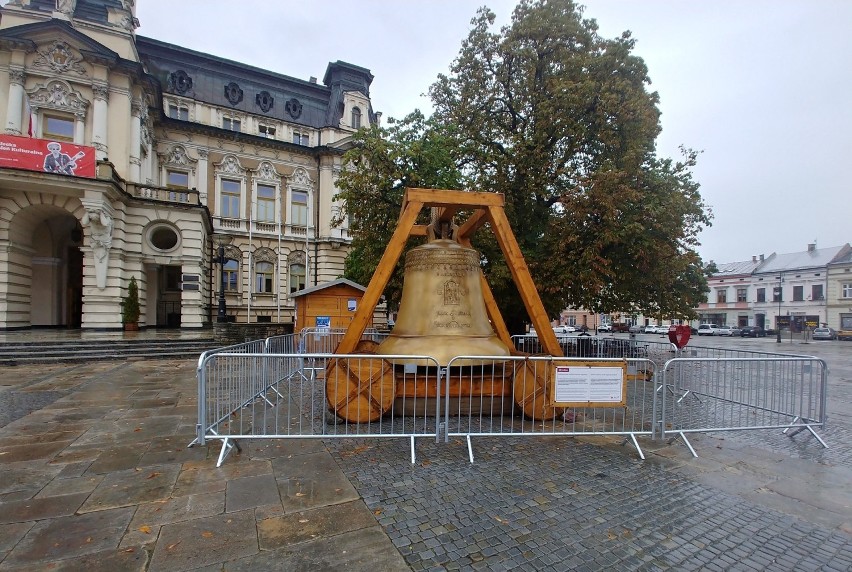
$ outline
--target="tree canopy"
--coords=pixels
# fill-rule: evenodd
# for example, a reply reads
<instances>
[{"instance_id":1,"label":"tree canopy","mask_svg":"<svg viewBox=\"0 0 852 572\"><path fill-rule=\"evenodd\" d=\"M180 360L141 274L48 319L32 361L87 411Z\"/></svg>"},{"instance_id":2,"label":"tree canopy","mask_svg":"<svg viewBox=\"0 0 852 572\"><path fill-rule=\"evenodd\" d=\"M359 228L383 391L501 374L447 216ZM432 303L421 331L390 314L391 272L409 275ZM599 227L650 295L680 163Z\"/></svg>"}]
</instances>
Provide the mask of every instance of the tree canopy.
<instances>
[{"instance_id":1,"label":"tree canopy","mask_svg":"<svg viewBox=\"0 0 852 572\"><path fill-rule=\"evenodd\" d=\"M429 90L435 111L427 120L418 111L388 128L359 132L356 147L346 155L347 167L340 179L341 194L353 219L354 250L347 264L347 275L362 280L378 261L396 224L404 186L465 189L503 193L507 216L550 316L571 305L597 312L639 312L656 315L692 316L707 291L702 262L695 250L698 232L711 221L692 175L697 153L686 148L680 161L655 156L655 141L660 131L657 93L649 91L649 73L642 59L632 54L634 41L628 31L613 40L599 37L595 20L583 19L582 8L568 0L521 0L508 26L494 32L494 14L485 7L478 11L469 34L446 75L440 75ZM526 316L502 254L488 229L480 230L473 242L482 255L483 267L509 327L518 332Z\"/></svg>"}]
</instances>

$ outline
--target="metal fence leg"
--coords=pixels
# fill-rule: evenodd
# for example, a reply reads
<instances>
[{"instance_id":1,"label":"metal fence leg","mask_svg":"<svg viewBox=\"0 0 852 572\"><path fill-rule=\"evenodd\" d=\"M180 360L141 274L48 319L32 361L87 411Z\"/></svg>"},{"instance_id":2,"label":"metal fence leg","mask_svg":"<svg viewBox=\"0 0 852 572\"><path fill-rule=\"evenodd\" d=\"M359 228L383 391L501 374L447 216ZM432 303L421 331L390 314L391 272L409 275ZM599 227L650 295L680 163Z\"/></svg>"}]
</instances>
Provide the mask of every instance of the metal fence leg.
<instances>
[{"instance_id":1,"label":"metal fence leg","mask_svg":"<svg viewBox=\"0 0 852 572\"><path fill-rule=\"evenodd\" d=\"M235 447L241 454L241 448L237 440L229 438L224 438L221 451L216 465L217 468L221 467L225 459ZM233 440L233 443L228 442Z\"/></svg>"},{"instance_id":2,"label":"metal fence leg","mask_svg":"<svg viewBox=\"0 0 852 572\"><path fill-rule=\"evenodd\" d=\"M470 435L467 435L466 437L469 456L470 464L474 463L474 459L472 447L472 443Z\"/></svg>"}]
</instances>

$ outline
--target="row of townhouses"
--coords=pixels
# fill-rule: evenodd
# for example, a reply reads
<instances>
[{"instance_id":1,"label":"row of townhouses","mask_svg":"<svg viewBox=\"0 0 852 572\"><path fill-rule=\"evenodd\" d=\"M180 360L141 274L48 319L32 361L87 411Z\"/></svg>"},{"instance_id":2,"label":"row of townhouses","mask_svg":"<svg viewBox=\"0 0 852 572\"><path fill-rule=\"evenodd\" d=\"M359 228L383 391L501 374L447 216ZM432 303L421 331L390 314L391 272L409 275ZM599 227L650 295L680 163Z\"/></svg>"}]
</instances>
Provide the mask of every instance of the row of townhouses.
<instances>
[{"instance_id":1,"label":"row of townhouses","mask_svg":"<svg viewBox=\"0 0 852 572\"><path fill-rule=\"evenodd\" d=\"M339 61L329 64L323 78L297 79L138 35L134 0L9 0L0 10L0 241L0 330L40 327L122 328L121 305L133 277L141 294L141 327L201 327L215 320L220 292L224 292L228 315L237 321L293 323L296 314L294 292L341 277L349 239L346 223L336 226L342 207L334 200L342 156L355 130L379 121L370 101L371 72L365 68Z\"/></svg>"},{"instance_id":2,"label":"row of townhouses","mask_svg":"<svg viewBox=\"0 0 852 572\"><path fill-rule=\"evenodd\" d=\"M827 248L817 248L815 244L809 244L806 251L792 253L755 256L750 261L719 264L716 271L708 279L709 292L707 302L698 308L701 322L733 326L760 326L768 329L792 327L793 331L802 331L820 326L827 326L837 329L852 330L852 247L848 244Z\"/></svg>"},{"instance_id":3,"label":"row of townhouses","mask_svg":"<svg viewBox=\"0 0 852 572\"><path fill-rule=\"evenodd\" d=\"M852 331L852 248L848 243L841 246L822 248L810 243L806 250L787 254L756 255L749 261L715 264L717 270L709 276L707 301L696 309L700 319L691 324L709 323L731 326L758 326L768 329L780 328L800 332L822 326ZM593 328L600 324L619 322L631 325L657 325L656 319L639 315L607 315L597 316L581 310L567 309L560 316L560 323ZM676 319L662 324L682 322Z\"/></svg>"}]
</instances>

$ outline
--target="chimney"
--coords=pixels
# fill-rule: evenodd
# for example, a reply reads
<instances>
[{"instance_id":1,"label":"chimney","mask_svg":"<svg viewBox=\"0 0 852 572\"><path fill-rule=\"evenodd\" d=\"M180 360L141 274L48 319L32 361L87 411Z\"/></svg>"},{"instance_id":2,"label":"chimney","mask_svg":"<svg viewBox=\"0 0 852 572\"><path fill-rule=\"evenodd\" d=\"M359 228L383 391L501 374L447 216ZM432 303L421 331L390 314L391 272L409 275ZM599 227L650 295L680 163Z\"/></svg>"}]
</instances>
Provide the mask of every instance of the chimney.
<instances>
[{"instance_id":1,"label":"chimney","mask_svg":"<svg viewBox=\"0 0 852 572\"><path fill-rule=\"evenodd\" d=\"M753 256L752 258L752 262L755 263L757 262L757 256Z\"/></svg>"},{"instance_id":2,"label":"chimney","mask_svg":"<svg viewBox=\"0 0 852 572\"><path fill-rule=\"evenodd\" d=\"M764 254L760 254L762 255L759 255L759 259L761 263L762 262L764 261Z\"/></svg>"},{"instance_id":3,"label":"chimney","mask_svg":"<svg viewBox=\"0 0 852 572\"><path fill-rule=\"evenodd\" d=\"M816 248L816 244L815 243L811 243L809 244L808 245L808 252L814 252Z\"/></svg>"},{"instance_id":4,"label":"chimney","mask_svg":"<svg viewBox=\"0 0 852 572\"><path fill-rule=\"evenodd\" d=\"M310 76L309 82L313 84L316 84L317 82L317 78L313 76Z\"/></svg>"}]
</instances>

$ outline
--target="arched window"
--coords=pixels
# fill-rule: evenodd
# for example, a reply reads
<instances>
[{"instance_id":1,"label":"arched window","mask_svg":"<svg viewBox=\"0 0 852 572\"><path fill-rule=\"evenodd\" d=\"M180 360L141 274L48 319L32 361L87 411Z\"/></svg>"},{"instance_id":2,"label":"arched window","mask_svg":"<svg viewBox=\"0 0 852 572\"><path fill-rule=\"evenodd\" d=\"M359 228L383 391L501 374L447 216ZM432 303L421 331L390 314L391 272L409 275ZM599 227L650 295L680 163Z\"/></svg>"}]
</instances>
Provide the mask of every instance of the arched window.
<instances>
[{"instance_id":1,"label":"arched window","mask_svg":"<svg viewBox=\"0 0 852 572\"><path fill-rule=\"evenodd\" d=\"M266 262L257 262L255 265L255 288L256 293L273 293L273 271L274 267L272 263Z\"/></svg>"},{"instance_id":2,"label":"arched window","mask_svg":"<svg viewBox=\"0 0 852 572\"><path fill-rule=\"evenodd\" d=\"M290 293L296 292L305 288L306 268L304 264L292 264L290 267Z\"/></svg>"},{"instance_id":3,"label":"arched window","mask_svg":"<svg viewBox=\"0 0 852 572\"><path fill-rule=\"evenodd\" d=\"M361 110L357 107L353 107L351 114L351 125L353 129L359 129L361 126Z\"/></svg>"}]
</instances>

